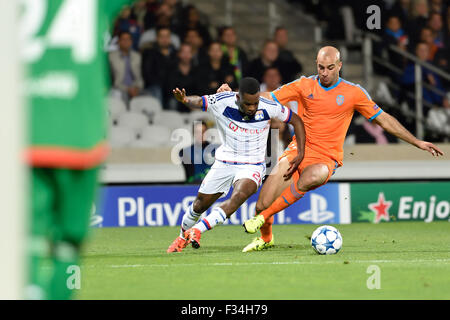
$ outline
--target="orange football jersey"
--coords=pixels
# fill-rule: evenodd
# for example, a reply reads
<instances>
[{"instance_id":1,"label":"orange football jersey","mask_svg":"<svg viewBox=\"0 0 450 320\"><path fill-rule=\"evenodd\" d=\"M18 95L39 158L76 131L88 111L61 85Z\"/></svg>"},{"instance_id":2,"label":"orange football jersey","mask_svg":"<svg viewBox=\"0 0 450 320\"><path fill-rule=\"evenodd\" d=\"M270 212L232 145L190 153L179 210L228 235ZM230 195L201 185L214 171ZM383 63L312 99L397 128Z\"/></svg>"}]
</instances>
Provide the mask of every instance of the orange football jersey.
<instances>
[{"instance_id":1,"label":"orange football jersey","mask_svg":"<svg viewBox=\"0 0 450 320\"><path fill-rule=\"evenodd\" d=\"M304 122L306 134L306 145L314 150L335 160L342 166L343 154L343 146L346 134L355 110L359 112L370 121L374 120L383 111L371 98L367 91L360 86L340 78L335 85L328 87L323 87L320 83L319 77L316 75L308 77L302 77L279 88L271 93L272 97L281 104L286 105L290 101L298 101L298 113Z\"/></svg>"}]
</instances>

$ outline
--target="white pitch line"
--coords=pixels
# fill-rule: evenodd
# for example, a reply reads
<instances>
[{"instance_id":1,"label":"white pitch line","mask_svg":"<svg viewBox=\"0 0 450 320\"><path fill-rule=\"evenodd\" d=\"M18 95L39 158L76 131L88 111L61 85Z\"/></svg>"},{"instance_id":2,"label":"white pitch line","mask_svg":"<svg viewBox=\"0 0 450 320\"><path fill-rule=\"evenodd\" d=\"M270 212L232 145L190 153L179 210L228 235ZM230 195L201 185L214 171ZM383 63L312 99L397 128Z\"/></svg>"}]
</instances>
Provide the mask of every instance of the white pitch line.
<instances>
[{"instance_id":1,"label":"white pitch line","mask_svg":"<svg viewBox=\"0 0 450 320\"><path fill-rule=\"evenodd\" d=\"M187 264L135 264L113 265L102 265L101 267L118 268L143 268L166 267L180 267L203 266L224 266L267 265L311 265L334 264L344 264L344 261L286 261L284 262L241 262L209 263ZM450 258L446 259L427 259L405 260L344 260L349 262L349 264L356 263L360 264L369 263L450 263ZM96 267L100 267L96 265L84 265L83 267L93 268Z\"/></svg>"}]
</instances>

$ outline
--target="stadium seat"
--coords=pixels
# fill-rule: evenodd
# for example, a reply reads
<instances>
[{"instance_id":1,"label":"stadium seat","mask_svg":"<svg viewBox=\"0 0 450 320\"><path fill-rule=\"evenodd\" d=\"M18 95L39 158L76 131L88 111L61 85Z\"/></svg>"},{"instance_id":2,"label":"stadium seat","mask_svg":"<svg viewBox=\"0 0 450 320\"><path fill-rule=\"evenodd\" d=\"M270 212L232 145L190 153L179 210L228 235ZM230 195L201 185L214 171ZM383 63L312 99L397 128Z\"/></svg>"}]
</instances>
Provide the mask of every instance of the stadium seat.
<instances>
[{"instance_id":1,"label":"stadium seat","mask_svg":"<svg viewBox=\"0 0 450 320\"><path fill-rule=\"evenodd\" d=\"M117 119L120 115L126 112L127 110L125 103L119 98L113 96L109 96L107 101L109 114L110 114L113 119Z\"/></svg>"},{"instance_id":2,"label":"stadium seat","mask_svg":"<svg viewBox=\"0 0 450 320\"><path fill-rule=\"evenodd\" d=\"M107 117L107 126L108 124L110 128L111 127L115 126L117 122L117 118L114 118L112 115L108 114Z\"/></svg>"},{"instance_id":3,"label":"stadium seat","mask_svg":"<svg viewBox=\"0 0 450 320\"><path fill-rule=\"evenodd\" d=\"M122 114L121 114L117 120L117 122L118 126L119 126L131 129L136 133L140 133L142 129L148 125L149 123L147 116L141 113L133 112L127 112Z\"/></svg>"},{"instance_id":4,"label":"stadium seat","mask_svg":"<svg viewBox=\"0 0 450 320\"><path fill-rule=\"evenodd\" d=\"M165 126L171 129L175 129L180 128L185 126L185 122L184 118L179 112L175 111L162 111L154 115L153 121L153 125L160 125Z\"/></svg>"},{"instance_id":5,"label":"stadium seat","mask_svg":"<svg viewBox=\"0 0 450 320\"><path fill-rule=\"evenodd\" d=\"M151 118L152 120L155 115L156 114L162 111L162 106L158 99L155 98L151 96L140 96L133 98L130 102L130 111L138 113L143 113L147 115Z\"/></svg>"},{"instance_id":6,"label":"stadium seat","mask_svg":"<svg viewBox=\"0 0 450 320\"><path fill-rule=\"evenodd\" d=\"M210 122L215 123L215 119L213 115L212 114L208 112L198 111L194 111L188 114L189 116L190 121L188 122L193 122L196 120L205 120L206 122Z\"/></svg>"},{"instance_id":7,"label":"stadium seat","mask_svg":"<svg viewBox=\"0 0 450 320\"><path fill-rule=\"evenodd\" d=\"M137 138L139 139L136 139L130 143L130 147L135 148L153 148L162 146L159 143L152 140L145 140L141 138Z\"/></svg>"},{"instance_id":8,"label":"stadium seat","mask_svg":"<svg viewBox=\"0 0 450 320\"><path fill-rule=\"evenodd\" d=\"M114 126L110 128L109 135L109 142L112 148L125 147L130 146L131 143L136 139L136 135L134 131L130 128Z\"/></svg>"},{"instance_id":9,"label":"stadium seat","mask_svg":"<svg viewBox=\"0 0 450 320\"><path fill-rule=\"evenodd\" d=\"M184 124L187 125L191 123L191 118L190 113L182 113L181 116L182 116L184 120Z\"/></svg>"},{"instance_id":10,"label":"stadium seat","mask_svg":"<svg viewBox=\"0 0 450 320\"><path fill-rule=\"evenodd\" d=\"M160 125L149 125L142 129L140 140L143 140L137 144L152 146L159 146L170 145L171 131L168 127Z\"/></svg>"}]
</instances>

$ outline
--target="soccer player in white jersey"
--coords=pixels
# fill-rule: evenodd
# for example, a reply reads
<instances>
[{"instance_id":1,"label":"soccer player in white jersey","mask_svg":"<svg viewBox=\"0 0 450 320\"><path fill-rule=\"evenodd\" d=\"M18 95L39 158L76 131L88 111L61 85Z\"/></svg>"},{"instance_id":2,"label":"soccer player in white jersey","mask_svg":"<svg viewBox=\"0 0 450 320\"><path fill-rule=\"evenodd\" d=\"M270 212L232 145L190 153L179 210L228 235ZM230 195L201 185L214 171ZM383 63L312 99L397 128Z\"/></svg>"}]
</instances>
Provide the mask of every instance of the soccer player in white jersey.
<instances>
[{"instance_id":1,"label":"soccer player in white jersey","mask_svg":"<svg viewBox=\"0 0 450 320\"><path fill-rule=\"evenodd\" d=\"M201 184L196 199L183 215L180 234L169 247L167 252L181 252L190 242L193 248L199 248L202 233L221 224L235 212L249 197L257 191L265 174L265 156L271 118L276 118L293 125L299 143L297 156L291 161L289 169L285 176L290 177L303 159L304 152L305 132L303 122L298 116L287 108L276 102L260 97L260 84L256 79L247 77L242 79L239 86L239 93L229 92L203 96L186 96L185 89L174 89L173 93L176 99L191 108L201 108L205 111L210 112L215 116L222 144L217 150L215 156L215 162ZM209 215L199 221L199 217L218 199L226 196L232 185L233 189L231 197L213 209Z\"/></svg>"}]
</instances>

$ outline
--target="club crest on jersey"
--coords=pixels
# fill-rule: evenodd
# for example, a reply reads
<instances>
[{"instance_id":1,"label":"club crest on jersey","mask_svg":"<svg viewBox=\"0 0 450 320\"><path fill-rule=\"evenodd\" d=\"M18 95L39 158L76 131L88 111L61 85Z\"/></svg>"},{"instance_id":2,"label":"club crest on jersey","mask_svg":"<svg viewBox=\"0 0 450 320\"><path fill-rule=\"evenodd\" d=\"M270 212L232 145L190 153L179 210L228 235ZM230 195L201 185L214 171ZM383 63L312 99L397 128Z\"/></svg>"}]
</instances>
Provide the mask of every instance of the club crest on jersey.
<instances>
[{"instance_id":1,"label":"club crest on jersey","mask_svg":"<svg viewBox=\"0 0 450 320\"><path fill-rule=\"evenodd\" d=\"M344 96L342 95L338 95L336 98L336 102L340 107L344 102Z\"/></svg>"},{"instance_id":2,"label":"club crest on jersey","mask_svg":"<svg viewBox=\"0 0 450 320\"><path fill-rule=\"evenodd\" d=\"M254 119L255 117L255 120L260 120L264 119L264 116L263 111L259 110L255 113Z\"/></svg>"}]
</instances>

